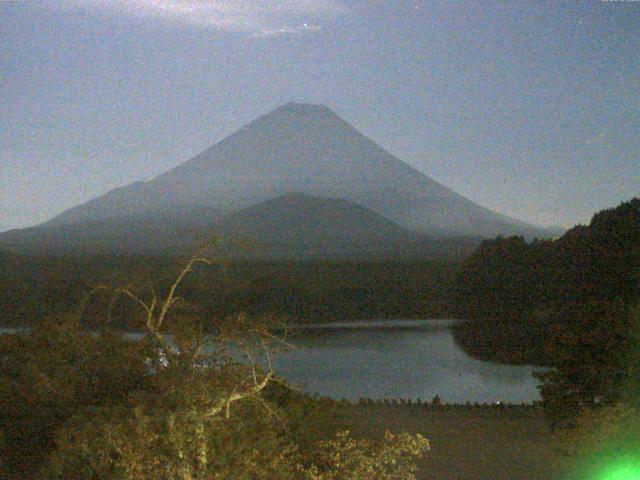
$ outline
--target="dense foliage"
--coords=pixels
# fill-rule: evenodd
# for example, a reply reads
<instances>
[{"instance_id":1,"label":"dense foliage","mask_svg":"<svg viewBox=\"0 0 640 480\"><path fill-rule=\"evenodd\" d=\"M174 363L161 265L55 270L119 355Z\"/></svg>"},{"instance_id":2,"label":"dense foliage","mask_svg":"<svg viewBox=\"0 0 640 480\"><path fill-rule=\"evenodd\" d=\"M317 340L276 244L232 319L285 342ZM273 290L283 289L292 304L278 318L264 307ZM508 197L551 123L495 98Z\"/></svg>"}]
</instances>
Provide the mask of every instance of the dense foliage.
<instances>
[{"instance_id":1,"label":"dense foliage","mask_svg":"<svg viewBox=\"0 0 640 480\"><path fill-rule=\"evenodd\" d=\"M45 322L31 332L14 335L0 335L0 429L2 433L4 467L10 470L20 470L38 463L41 458L52 450L55 432L79 411L122 402L131 392L145 389L148 383L146 357L149 353L149 346L144 342L127 342L118 335L105 333L98 336L83 334L77 321L69 319L64 321Z\"/></svg>"},{"instance_id":2,"label":"dense foliage","mask_svg":"<svg viewBox=\"0 0 640 480\"><path fill-rule=\"evenodd\" d=\"M448 283L455 268L455 263L418 261L396 262L357 262L310 261L306 262L235 262L198 271L185 280L182 291L192 302L202 308L212 319L245 312L255 316L263 314L283 314L293 321L328 321L379 318L423 318L427 316L442 316L445 312ZM8 256L0 259L0 326L23 325L36 322L44 316L74 311L86 293L96 284L105 283L115 286L132 283L138 285L151 281L160 288L170 284L175 275L176 259L155 257L36 257ZM131 318L132 305L121 301L114 311L114 319L123 323ZM97 305L91 318L100 319L107 310L106 305Z\"/></svg>"},{"instance_id":3,"label":"dense foliage","mask_svg":"<svg viewBox=\"0 0 640 480\"><path fill-rule=\"evenodd\" d=\"M589 225L576 227L557 240L526 243L520 238L497 239L483 243L476 253L463 264L457 281L456 306L463 316L477 320L458 327L456 334L458 341L470 351L481 357L510 362L529 362L554 366L554 370L541 374L544 404L554 424L564 425L581 412L615 404L622 398L633 376L630 372L640 345L640 338L637 334L640 322L635 305L640 302L640 199L635 199L596 214Z\"/></svg>"},{"instance_id":4,"label":"dense foliage","mask_svg":"<svg viewBox=\"0 0 640 480\"><path fill-rule=\"evenodd\" d=\"M588 226L577 226L558 239L527 243L521 238L500 238L483 242L476 252L463 263L457 275L451 308L461 317L477 320L458 329L458 338L471 352L483 357L515 362L553 363L545 347L554 326L566 326L572 322L575 310L588 303L607 303L619 301L628 306L640 300L640 199L634 199L615 208L597 213Z\"/></svg>"},{"instance_id":5,"label":"dense foliage","mask_svg":"<svg viewBox=\"0 0 640 480\"><path fill-rule=\"evenodd\" d=\"M91 322L104 328L90 333L80 327L92 310L93 296L77 316L43 323L24 333L0 336L0 476L19 479L35 472L45 479L198 480L285 479L298 480L364 479L415 480L416 463L430 447L424 436L388 433L379 441L354 439L342 430L330 401L315 399L290 390L271 370L271 354L286 343L275 333L273 316L255 319L243 314L216 321L214 337L203 337L200 310L175 293L183 278L199 263L209 263L206 258L193 257L170 286L142 291L125 288L95 290L114 294L107 304L113 311L119 297L128 299L141 310L130 319L145 335L135 340L113 333L111 322Z\"/></svg>"},{"instance_id":6,"label":"dense foliage","mask_svg":"<svg viewBox=\"0 0 640 480\"><path fill-rule=\"evenodd\" d=\"M554 426L571 427L575 417L582 412L613 405L626 399L640 399L640 391L637 387L640 349L640 309L629 309L621 301L611 302L591 302L575 306L566 314L570 320L564 324L552 326L546 347L554 368L537 375L542 380L541 391L547 412Z\"/></svg>"}]
</instances>

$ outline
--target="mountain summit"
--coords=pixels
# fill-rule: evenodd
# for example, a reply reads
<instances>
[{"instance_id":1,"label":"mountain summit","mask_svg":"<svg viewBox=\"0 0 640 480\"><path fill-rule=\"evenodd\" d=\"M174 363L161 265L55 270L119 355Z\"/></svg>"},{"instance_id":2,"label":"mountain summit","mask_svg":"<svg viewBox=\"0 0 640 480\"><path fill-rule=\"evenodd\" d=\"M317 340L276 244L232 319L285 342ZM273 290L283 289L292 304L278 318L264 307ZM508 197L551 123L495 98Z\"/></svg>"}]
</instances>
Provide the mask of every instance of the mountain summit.
<instances>
[{"instance_id":1,"label":"mountain summit","mask_svg":"<svg viewBox=\"0 0 640 480\"><path fill-rule=\"evenodd\" d=\"M66 211L37 229L105 222L120 223L122 218L180 218L182 224L192 218L197 222L214 224L222 217L273 198L297 192L312 196L347 200L376 213L405 229L434 236L464 236L491 237L501 235L547 236L544 230L483 208L423 174L389 153L361 133L328 108L320 105L288 103L258 118L190 160L147 182L136 182Z\"/></svg>"}]
</instances>

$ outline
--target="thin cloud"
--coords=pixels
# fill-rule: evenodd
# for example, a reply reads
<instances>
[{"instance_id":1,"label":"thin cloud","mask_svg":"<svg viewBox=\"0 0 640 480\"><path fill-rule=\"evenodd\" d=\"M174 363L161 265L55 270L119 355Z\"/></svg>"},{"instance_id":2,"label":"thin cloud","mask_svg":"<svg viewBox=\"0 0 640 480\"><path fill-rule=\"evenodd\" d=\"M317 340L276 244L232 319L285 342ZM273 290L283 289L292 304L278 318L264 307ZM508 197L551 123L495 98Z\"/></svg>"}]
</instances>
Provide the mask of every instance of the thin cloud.
<instances>
[{"instance_id":1,"label":"thin cloud","mask_svg":"<svg viewBox=\"0 0 640 480\"><path fill-rule=\"evenodd\" d=\"M316 32L323 28L319 25L310 25L306 23L300 26L290 27L283 27L275 29L264 29L261 31L254 33L253 37L267 37L279 35L290 35L295 34Z\"/></svg>"},{"instance_id":2,"label":"thin cloud","mask_svg":"<svg viewBox=\"0 0 640 480\"><path fill-rule=\"evenodd\" d=\"M340 0L65 0L50 4L58 8L91 10L115 14L163 20L228 32L244 32L259 37L265 37L282 34L297 34L318 31L321 26L308 24L310 18L314 20L340 15L347 12Z\"/></svg>"}]
</instances>

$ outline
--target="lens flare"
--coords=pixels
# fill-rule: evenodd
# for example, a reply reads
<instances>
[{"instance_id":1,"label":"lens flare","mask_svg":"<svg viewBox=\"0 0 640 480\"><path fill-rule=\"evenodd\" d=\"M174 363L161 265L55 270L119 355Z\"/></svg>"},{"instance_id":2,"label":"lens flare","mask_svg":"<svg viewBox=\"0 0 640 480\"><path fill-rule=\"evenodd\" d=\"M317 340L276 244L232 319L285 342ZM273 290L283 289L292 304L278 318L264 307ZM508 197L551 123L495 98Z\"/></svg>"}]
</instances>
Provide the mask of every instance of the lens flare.
<instances>
[{"instance_id":1,"label":"lens flare","mask_svg":"<svg viewBox=\"0 0 640 480\"><path fill-rule=\"evenodd\" d=\"M627 461L618 464L612 465L606 469L601 476L599 476L597 480L640 480L640 462L636 461Z\"/></svg>"}]
</instances>

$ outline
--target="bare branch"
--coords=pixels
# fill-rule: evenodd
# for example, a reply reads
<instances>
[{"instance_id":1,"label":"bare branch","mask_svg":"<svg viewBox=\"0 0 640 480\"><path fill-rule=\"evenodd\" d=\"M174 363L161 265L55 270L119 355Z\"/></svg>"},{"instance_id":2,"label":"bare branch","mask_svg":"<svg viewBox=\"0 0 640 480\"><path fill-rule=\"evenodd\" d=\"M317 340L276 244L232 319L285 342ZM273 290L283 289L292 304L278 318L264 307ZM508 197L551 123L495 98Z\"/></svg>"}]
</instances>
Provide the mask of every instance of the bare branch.
<instances>
[{"instance_id":1,"label":"bare branch","mask_svg":"<svg viewBox=\"0 0 640 480\"><path fill-rule=\"evenodd\" d=\"M232 393L228 398L222 399L206 413L206 417L214 417L223 411L228 412L231 404L242 399L256 395L264 389L273 378L272 372L268 372L263 379L247 392L243 393Z\"/></svg>"},{"instance_id":2,"label":"bare branch","mask_svg":"<svg viewBox=\"0 0 640 480\"><path fill-rule=\"evenodd\" d=\"M117 300L117 296L116 295L112 295L110 300L109 303L107 311L107 317L105 321L105 328L107 327L106 326L111 324L112 319L112 315L113 309Z\"/></svg>"},{"instance_id":3,"label":"bare branch","mask_svg":"<svg viewBox=\"0 0 640 480\"><path fill-rule=\"evenodd\" d=\"M281 416L273 409L271 407L268 402L267 402L262 398L258 395L249 395L254 400L278 420L285 431L288 431L287 424Z\"/></svg>"},{"instance_id":4,"label":"bare branch","mask_svg":"<svg viewBox=\"0 0 640 480\"><path fill-rule=\"evenodd\" d=\"M114 290L114 294L124 294L137 303L148 313L148 319L152 312L149 306L141 299L127 288L118 288Z\"/></svg>"},{"instance_id":5,"label":"bare branch","mask_svg":"<svg viewBox=\"0 0 640 480\"><path fill-rule=\"evenodd\" d=\"M260 342L262 346L265 353L266 359L267 359L268 369L269 372L272 372L273 370L270 351L268 347L265 343L263 339L261 339Z\"/></svg>"},{"instance_id":6,"label":"bare branch","mask_svg":"<svg viewBox=\"0 0 640 480\"><path fill-rule=\"evenodd\" d=\"M256 385L258 384L256 368L255 367L255 362L252 355L251 354L249 348L245 349L245 353L249 359L250 363L250 366L254 383Z\"/></svg>"},{"instance_id":7,"label":"bare branch","mask_svg":"<svg viewBox=\"0 0 640 480\"><path fill-rule=\"evenodd\" d=\"M155 325L156 329L160 329L164 321L169 310L175 301L175 293L178 287L189 272L191 272L194 266L199 263L204 263L208 265L212 265L212 261L201 255L209 248L208 244L199 248L180 272L178 276L172 285L163 303L162 301L160 312Z\"/></svg>"}]
</instances>

